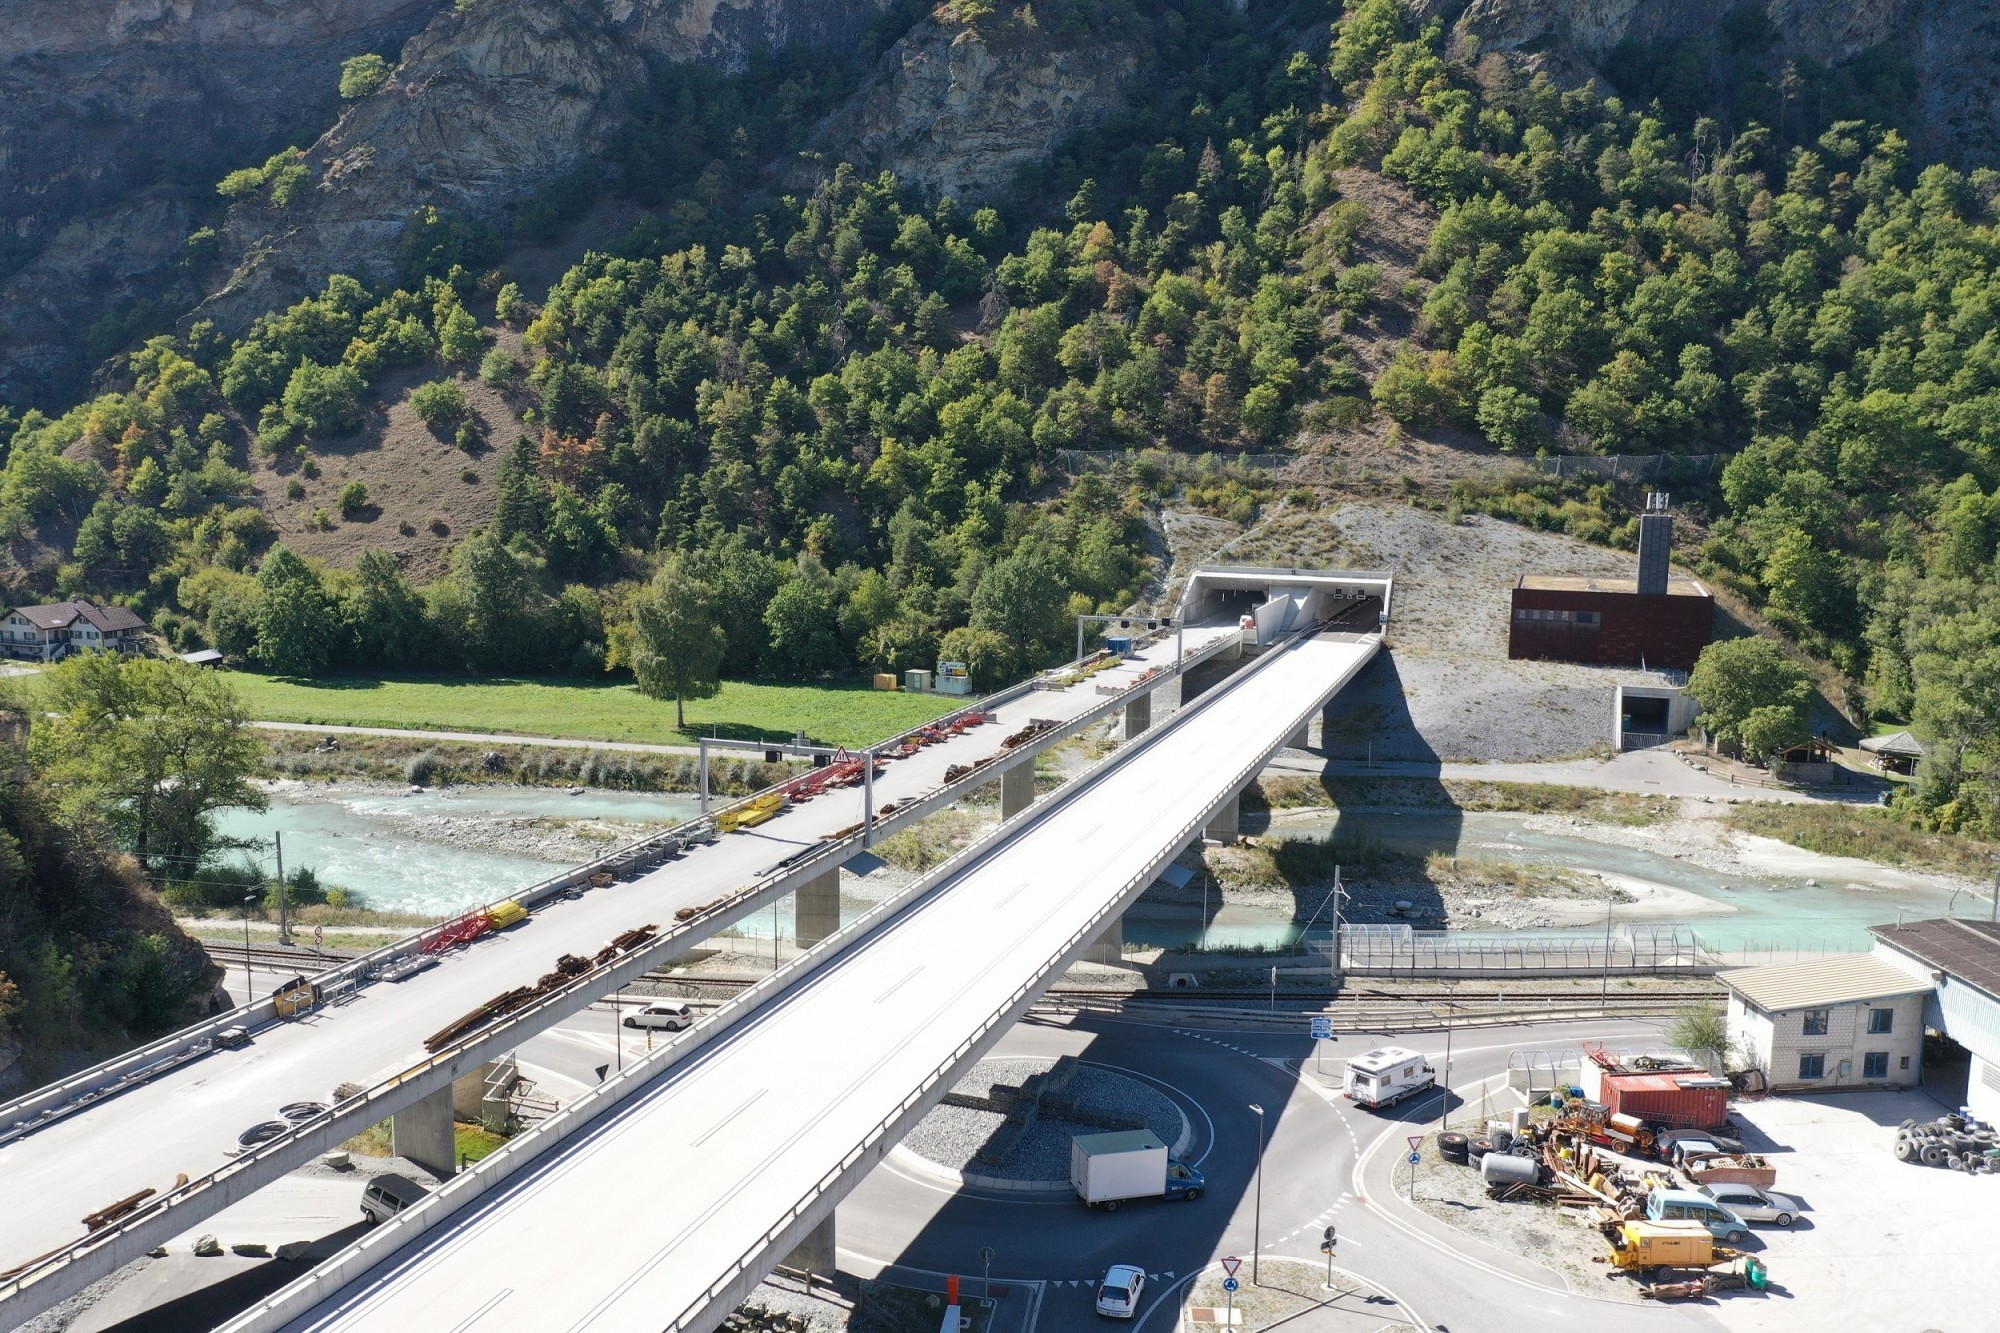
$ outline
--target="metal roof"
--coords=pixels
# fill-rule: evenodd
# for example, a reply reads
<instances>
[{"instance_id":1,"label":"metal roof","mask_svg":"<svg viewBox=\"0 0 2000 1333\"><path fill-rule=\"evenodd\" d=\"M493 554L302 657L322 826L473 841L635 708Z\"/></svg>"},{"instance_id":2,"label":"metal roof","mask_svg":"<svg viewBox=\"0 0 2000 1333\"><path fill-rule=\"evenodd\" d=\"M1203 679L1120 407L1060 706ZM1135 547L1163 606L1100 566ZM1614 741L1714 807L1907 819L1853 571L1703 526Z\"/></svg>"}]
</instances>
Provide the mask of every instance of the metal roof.
<instances>
[{"instance_id":1,"label":"metal roof","mask_svg":"<svg viewBox=\"0 0 2000 1333\"><path fill-rule=\"evenodd\" d=\"M1905 730L1886 735L1866 738L1860 740L1860 748L1869 752L1916 757L1921 757L1928 751L1928 747L1910 732Z\"/></svg>"},{"instance_id":2,"label":"metal roof","mask_svg":"<svg viewBox=\"0 0 2000 1333\"><path fill-rule=\"evenodd\" d=\"M1870 927L1873 934L1881 941L1996 998L2000 998L2000 924L1954 918L1939 918L1900 924Z\"/></svg>"},{"instance_id":3,"label":"metal roof","mask_svg":"<svg viewBox=\"0 0 2000 1333\"><path fill-rule=\"evenodd\" d=\"M1805 962L1735 970L1719 974L1719 981L1765 1012L1777 1012L1922 993L1932 989L1927 983L1871 954L1852 954Z\"/></svg>"}]
</instances>

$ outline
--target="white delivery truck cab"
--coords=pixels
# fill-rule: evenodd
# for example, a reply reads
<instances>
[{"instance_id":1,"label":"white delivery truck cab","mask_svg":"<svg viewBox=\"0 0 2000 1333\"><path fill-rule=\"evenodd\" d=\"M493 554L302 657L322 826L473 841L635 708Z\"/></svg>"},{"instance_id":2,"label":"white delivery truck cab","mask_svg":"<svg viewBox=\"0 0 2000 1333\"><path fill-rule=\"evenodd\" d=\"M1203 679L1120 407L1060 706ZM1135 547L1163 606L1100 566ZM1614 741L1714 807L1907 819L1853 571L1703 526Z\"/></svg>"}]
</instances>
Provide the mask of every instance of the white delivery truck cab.
<instances>
[{"instance_id":1,"label":"white delivery truck cab","mask_svg":"<svg viewBox=\"0 0 2000 1333\"><path fill-rule=\"evenodd\" d=\"M1416 1093L1435 1086L1436 1074L1420 1052L1407 1048L1391 1046L1375 1049L1349 1059L1346 1065L1344 1095L1358 1104L1372 1108L1390 1105Z\"/></svg>"}]
</instances>

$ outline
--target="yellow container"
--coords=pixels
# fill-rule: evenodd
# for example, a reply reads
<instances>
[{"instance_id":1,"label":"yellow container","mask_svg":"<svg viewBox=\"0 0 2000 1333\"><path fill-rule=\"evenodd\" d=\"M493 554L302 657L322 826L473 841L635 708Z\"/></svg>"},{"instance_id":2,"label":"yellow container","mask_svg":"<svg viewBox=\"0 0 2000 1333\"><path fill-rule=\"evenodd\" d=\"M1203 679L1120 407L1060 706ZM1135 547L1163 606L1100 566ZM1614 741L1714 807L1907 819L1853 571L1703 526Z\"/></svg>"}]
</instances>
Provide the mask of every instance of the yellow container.
<instances>
[{"instance_id":1,"label":"yellow container","mask_svg":"<svg viewBox=\"0 0 2000 1333\"><path fill-rule=\"evenodd\" d=\"M1669 1222L1626 1221L1621 1226L1621 1244L1613 1250L1612 1262L1619 1268L1659 1267L1706 1268L1714 1262L1713 1239L1703 1223L1691 1221Z\"/></svg>"},{"instance_id":2,"label":"yellow container","mask_svg":"<svg viewBox=\"0 0 2000 1333\"><path fill-rule=\"evenodd\" d=\"M873 678L873 686L874 690L894 692L899 688L896 676L892 673L876 673Z\"/></svg>"},{"instance_id":3,"label":"yellow container","mask_svg":"<svg viewBox=\"0 0 2000 1333\"><path fill-rule=\"evenodd\" d=\"M489 907L488 914L493 929L502 929L526 920L530 914L517 900L504 900Z\"/></svg>"}]
</instances>

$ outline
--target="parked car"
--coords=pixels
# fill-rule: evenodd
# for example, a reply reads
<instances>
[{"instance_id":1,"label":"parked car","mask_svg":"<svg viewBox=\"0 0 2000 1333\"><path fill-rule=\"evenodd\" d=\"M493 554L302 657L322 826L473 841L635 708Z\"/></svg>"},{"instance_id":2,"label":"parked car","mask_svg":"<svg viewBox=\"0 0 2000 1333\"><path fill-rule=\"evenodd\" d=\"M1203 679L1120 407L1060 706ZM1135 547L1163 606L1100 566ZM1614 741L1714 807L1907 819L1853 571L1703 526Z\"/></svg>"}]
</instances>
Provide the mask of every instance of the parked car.
<instances>
[{"instance_id":1,"label":"parked car","mask_svg":"<svg viewBox=\"0 0 2000 1333\"><path fill-rule=\"evenodd\" d=\"M365 1187L361 1202L361 1213L370 1226L385 1221L424 1198L429 1192L424 1186L400 1174L386 1173L375 1177Z\"/></svg>"},{"instance_id":2,"label":"parked car","mask_svg":"<svg viewBox=\"0 0 2000 1333\"><path fill-rule=\"evenodd\" d=\"M1720 1154L1742 1154L1746 1146L1739 1140L1720 1134L1695 1131L1669 1131L1657 1137L1656 1148L1658 1154L1679 1166L1694 1156Z\"/></svg>"},{"instance_id":3,"label":"parked car","mask_svg":"<svg viewBox=\"0 0 2000 1333\"><path fill-rule=\"evenodd\" d=\"M656 1028L679 1032L690 1026L695 1020L693 1012L687 1003L666 1001L652 1003L625 1017L624 1026L636 1028Z\"/></svg>"},{"instance_id":4,"label":"parked car","mask_svg":"<svg viewBox=\"0 0 2000 1333\"><path fill-rule=\"evenodd\" d=\"M1713 1238L1735 1244L1748 1236L1747 1223L1727 1207L1705 1195L1691 1191L1671 1190L1654 1190L1647 1198L1647 1219L1652 1222L1697 1221L1705 1226Z\"/></svg>"},{"instance_id":5,"label":"parked car","mask_svg":"<svg viewBox=\"0 0 2000 1333\"><path fill-rule=\"evenodd\" d=\"M1771 1222L1781 1227L1790 1227L1802 1209L1799 1201L1794 1197L1760 1189L1751 1185L1723 1183L1703 1186L1701 1192L1748 1222Z\"/></svg>"},{"instance_id":6,"label":"parked car","mask_svg":"<svg viewBox=\"0 0 2000 1333\"><path fill-rule=\"evenodd\" d=\"M1100 1284L1094 1308L1099 1315L1130 1319L1135 1315L1139 1307L1146 1281L1146 1273L1137 1266L1121 1264L1110 1266Z\"/></svg>"}]
</instances>

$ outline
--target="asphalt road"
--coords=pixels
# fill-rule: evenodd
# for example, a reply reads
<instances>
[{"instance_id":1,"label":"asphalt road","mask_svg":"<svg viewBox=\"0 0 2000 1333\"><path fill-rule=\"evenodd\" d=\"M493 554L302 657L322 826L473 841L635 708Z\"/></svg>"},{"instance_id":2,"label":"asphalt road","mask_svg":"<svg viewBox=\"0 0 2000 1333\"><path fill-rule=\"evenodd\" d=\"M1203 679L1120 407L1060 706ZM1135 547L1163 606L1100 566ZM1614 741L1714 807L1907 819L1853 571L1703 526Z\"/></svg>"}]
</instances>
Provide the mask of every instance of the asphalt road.
<instances>
[{"instance_id":1,"label":"asphalt road","mask_svg":"<svg viewBox=\"0 0 2000 1333\"><path fill-rule=\"evenodd\" d=\"M951 1189L891 1156L842 1203L837 1222L841 1267L866 1276L887 1267L978 1275L980 1247L994 1248L994 1281L1042 1285L1036 1333L1064 1333L1101 1327L1092 1307L1095 1280L1113 1263L1138 1263L1157 1276L1132 1333L1172 1333L1183 1286L1227 1254L1249 1258L1260 1235L1263 1254L1317 1261L1323 1227L1337 1226L1339 1266L1400 1299L1426 1328L1475 1333L1528 1333L1617 1319L1619 1326L1673 1331L1720 1328L1711 1315L1683 1308L1616 1306L1548 1290L1502 1272L1476 1267L1427 1236L1399 1224L1391 1210L1363 1198L1356 1169L1365 1155L1403 1151L1402 1136L1435 1124L1443 1103L1438 1096L1377 1114L1357 1108L1309 1077L1315 1053L1306 1037L1191 1030L1095 1018L1024 1021L1002 1042L995 1056L1070 1054L1149 1081L1179 1101L1196 1131L1186 1157L1208 1176L1208 1192L1196 1202L1132 1204L1112 1215L1085 1209L1074 1201ZM1454 1084L1470 1093L1483 1078L1504 1075L1508 1054L1518 1048L1567 1048L1587 1039L1657 1040L1652 1025L1567 1024L1466 1031L1453 1042ZM1324 1085L1335 1087L1341 1060L1386 1039L1351 1035L1326 1044ZM1257 1221L1257 1117L1248 1106L1265 1107L1269 1138L1264 1157L1261 1227ZM1443 1057L1438 1033L1399 1039Z\"/></svg>"}]
</instances>

